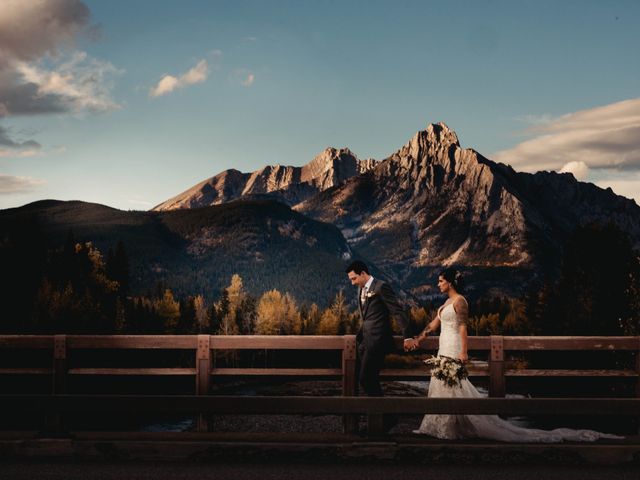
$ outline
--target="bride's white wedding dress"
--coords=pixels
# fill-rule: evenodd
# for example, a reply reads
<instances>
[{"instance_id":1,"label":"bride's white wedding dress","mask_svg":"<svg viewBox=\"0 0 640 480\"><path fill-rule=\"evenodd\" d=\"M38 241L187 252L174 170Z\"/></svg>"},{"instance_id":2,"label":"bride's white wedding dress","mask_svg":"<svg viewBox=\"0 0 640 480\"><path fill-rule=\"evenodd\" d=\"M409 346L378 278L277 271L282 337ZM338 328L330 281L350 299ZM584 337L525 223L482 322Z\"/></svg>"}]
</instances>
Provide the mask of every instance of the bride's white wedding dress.
<instances>
[{"instance_id":1,"label":"bride's white wedding dress","mask_svg":"<svg viewBox=\"0 0 640 480\"><path fill-rule=\"evenodd\" d=\"M541 442L550 443L566 441L594 441L601 438L616 439L625 438L619 436L606 434L590 430L576 430L565 428L560 428L549 431L525 428L514 425L496 415L460 415L426 414L423 419L419 429L412 432L418 434L424 434L443 439L482 438L508 442ZM439 339L439 346L438 355L454 358L458 358L461 347L461 340L459 332L459 321L452 302L440 310L441 333ZM439 398L479 398L483 397L468 379L463 379L460 386L449 387L441 380L431 376L428 392L428 397Z\"/></svg>"}]
</instances>

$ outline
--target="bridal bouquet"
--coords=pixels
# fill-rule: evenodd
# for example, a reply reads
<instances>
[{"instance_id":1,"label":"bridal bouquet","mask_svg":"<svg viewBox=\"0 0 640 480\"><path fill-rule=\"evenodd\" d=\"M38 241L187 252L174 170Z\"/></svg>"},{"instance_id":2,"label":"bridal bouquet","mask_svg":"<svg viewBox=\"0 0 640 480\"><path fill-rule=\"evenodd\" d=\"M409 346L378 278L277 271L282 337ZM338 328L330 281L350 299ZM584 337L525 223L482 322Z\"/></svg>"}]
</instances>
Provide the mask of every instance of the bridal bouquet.
<instances>
[{"instance_id":1,"label":"bridal bouquet","mask_svg":"<svg viewBox=\"0 0 640 480\"><path fill-rule=\"evenodd\" d=\"M424 363L432 367L431 371L431 375L440 380L450 387L460 386L462 380L468 377L468 372L463 362L453 358L442 356L437 356L424 360Z\"/></svg>"}]
</instances>

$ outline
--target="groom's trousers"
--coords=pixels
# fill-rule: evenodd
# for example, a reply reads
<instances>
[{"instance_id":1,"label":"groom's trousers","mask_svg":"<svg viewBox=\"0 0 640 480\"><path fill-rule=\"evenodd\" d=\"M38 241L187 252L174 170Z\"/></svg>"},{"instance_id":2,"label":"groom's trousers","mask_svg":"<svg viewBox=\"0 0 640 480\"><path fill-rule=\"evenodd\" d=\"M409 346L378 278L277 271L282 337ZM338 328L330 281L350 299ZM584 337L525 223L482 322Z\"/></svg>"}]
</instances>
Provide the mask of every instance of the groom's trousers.
<instances>
[{"instance_id":1,"label":"groom's trousers","mask_svg":"<svg viewBox=\"0 0 640 480\"><path fill-rule=\"evenodd\" d=\"M367 396L378 397L384 395L380 383L380 373L384 363L385 353L383 349L379 348L366 348L364 344L360 343L357 349L358 383Z\"/></svg>"}]
</instances>

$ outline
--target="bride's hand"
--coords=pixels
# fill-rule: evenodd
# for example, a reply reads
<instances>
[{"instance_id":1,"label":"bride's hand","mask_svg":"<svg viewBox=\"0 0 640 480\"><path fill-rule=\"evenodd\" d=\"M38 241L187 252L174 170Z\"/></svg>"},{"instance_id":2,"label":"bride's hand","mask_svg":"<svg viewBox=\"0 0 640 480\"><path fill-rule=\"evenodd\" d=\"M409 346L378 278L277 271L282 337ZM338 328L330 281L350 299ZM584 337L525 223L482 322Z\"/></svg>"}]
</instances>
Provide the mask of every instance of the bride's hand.
<instances>
[{"instance_id":1,"label":"bride's hand","mask_svg":"<svg viewBox=\"0 0 640 480\"><path fill-rule=\"evenodd\" d=\"M418 348L418 344L414 338L408 338L404 340L404 348L405 352L407 352L415 350Z\"/></svg>"},{"instance_id":2,"label":"bride's hand","mask_svg":"<svg viewBox=\"0 0 640 480\"><path fill-rule=\"evenodd\" d=\"M468 354L469 353L464 352L460 354L458 358L460 358L458 359L464 363L468 362L469 359Z\"/></svg>"}]
</instances>

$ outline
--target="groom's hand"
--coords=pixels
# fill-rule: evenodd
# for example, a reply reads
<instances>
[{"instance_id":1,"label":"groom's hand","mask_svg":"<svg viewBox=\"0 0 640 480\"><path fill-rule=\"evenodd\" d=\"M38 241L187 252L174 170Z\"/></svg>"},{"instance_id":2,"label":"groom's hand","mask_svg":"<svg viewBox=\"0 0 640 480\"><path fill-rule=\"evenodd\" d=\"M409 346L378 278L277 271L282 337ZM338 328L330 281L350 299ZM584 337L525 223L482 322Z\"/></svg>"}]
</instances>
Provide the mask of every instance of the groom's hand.
<instances>
[{"instance_id":1,"label":"groom's hand","mask_svg":"<svg viewBox=\"0 0 640 480\"><path fill-rule=\"evenodd\" d=\"M418 344L415 339L411 338L406 338L408 339L404 339L404 348L405 352L412 351L418 348Z\"/></svg>"}]
</instances>

